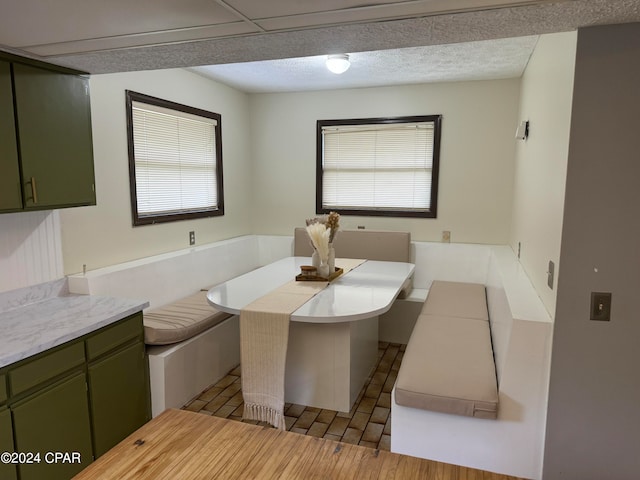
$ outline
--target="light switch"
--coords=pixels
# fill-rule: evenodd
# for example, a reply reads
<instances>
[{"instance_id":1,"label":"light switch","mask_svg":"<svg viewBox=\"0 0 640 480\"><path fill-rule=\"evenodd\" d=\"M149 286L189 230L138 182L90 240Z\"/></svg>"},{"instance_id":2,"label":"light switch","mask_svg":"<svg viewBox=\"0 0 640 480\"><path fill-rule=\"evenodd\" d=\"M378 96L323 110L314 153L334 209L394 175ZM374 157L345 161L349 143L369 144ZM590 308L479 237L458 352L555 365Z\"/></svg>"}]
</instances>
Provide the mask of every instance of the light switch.
<instances>
[{"instance_id":1,"label":"light switch","mask_svg":"<svg viewBox=\"0 0 640 480\"><path fill-rule=\"evenodd\" d=\"M590 319L597 321L610 321L611 305L612 294L607 292L591 292L591 312Z\"/></svg>"}]
</instances>

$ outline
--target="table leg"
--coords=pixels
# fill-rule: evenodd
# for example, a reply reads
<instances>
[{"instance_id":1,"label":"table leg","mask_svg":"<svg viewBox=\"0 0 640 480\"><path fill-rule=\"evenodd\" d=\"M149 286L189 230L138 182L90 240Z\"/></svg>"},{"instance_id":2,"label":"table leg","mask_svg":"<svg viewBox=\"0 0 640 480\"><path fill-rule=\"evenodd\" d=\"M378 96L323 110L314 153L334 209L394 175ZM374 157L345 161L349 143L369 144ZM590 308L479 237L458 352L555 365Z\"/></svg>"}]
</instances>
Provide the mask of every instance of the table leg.
<instances>
[{"instance_id":1,"label":"table leg","mask_svg":"<svg viewBox=\"0 0 640 480\"><path fill-rule=\"evenodd\" d=\"M376 364L378 347L378 316L373 318L349 322L322 324L313 323L291 322L290 326L285 379L285 402L345 412L349 411L356 401L357 397Z\"/></svg>"}]
</instances>

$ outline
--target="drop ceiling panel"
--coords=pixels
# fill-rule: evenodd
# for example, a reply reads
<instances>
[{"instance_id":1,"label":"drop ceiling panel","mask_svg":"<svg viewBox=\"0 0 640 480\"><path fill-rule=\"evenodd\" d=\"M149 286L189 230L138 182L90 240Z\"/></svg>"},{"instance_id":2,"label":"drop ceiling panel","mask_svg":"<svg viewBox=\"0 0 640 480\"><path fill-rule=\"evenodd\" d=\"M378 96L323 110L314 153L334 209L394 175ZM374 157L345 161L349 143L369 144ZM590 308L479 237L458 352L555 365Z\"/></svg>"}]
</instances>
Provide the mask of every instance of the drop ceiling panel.
<instances>
[{"instance_id":1,"label":"drop ceiling panel","mask_svg":"<svg viewBox=\"0 0 640 480\"><path fill-rule=\"evenodd\" d=\"M257 2L253 0L228 0L225 2L269 30L296 28L314 25L346 23L357 21L403 18L473 10L482 10L501 7L540 3L544 3L551 0L415 0L411 1L401 0L374 0L370 1L356 0L334 0L326 1L308 0L304 1L274 0L267 2Z\"/></svg>"},{"instance_id":2,"label":"drop ceiling panel","mask_svg":"<svg viewBox=\"0 0 640 480\"><path fill-rule=\"evenodd\" d=\"M419 4L403 5L386 5L380 8L363 8L320 12L288 16L277 17L255 20L256 24L268 31L272 31L303 28L312 26L333 25L369 21L377 21L396 18L405 18L423 14L423 10Z\"/></svg>"},{"instance_id":3,"label":"drop ceiling panel","mask_svg":"<svg viewBox=\"0 0 640 480\"><path fill-rule=\"evenodd\" d=\"M409 3L405 0L301 0L297 1L285 0L272 0L266 1L244 0L225 0L225 2L251 19L262 19L266 18L318 13L360 7L364 5L376 6L397 3Z\"/></svg>"},{"instance_id":4,"label":"drop ceiling panel","mask_svg":"<svg viewBox=\"0 0 640 480\"><path fill-rule=\"evenodd\" d=\"M24 48L29 53L45 57L119 49L134 47L192 41L211 38L243 35L260 32L258 28L247 22L235 22L216 25L147 33L145 34L117 36L60 43L38 45Z\"/></svg>"},{"instance_id":5,"label":"drop ceiling panel","mask_svg":"<svg viewBox=\"0 0 640 480\"><path fill-rule=\"evenodd\" d=\"M15 48L38 45L135 34L236 22L240 19L226 8L211 0L86 0L82 1L72 0L45 1L41 0L20 0L10 2L10 6L3 6L0 22L0 43Z\"/></svg>"},{"instance_id":6,"label":"drop ceiling panel","mask_svg":"<svg viewBox=\"0 0 640 480\"><path fill-rule=\"evenodd\" d=\"M435 11L431 8L426 10L427 6L434 7L433 2L419 1L417 2L379 5L375 7L368 7L339 10L326 11L289 16L273 17L254 20L258 25L268 31L295 29L312 26L333 25L370 21L376 21L433 15ZM445 2L459 4L472 2ZM447 5L440 5L444 9Z\"/></svg>"}]
</instances>

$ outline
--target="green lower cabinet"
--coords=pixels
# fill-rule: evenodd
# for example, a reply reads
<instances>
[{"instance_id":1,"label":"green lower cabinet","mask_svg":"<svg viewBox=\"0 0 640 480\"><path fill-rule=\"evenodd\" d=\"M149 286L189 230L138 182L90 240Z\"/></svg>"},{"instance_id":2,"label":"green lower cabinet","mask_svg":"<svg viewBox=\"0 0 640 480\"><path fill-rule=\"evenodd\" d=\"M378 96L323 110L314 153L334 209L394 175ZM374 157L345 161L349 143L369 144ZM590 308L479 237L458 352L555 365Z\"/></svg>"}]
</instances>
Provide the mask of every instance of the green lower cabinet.
<instances>
[{"instance_id":1,"label":"green lower cabinet","mask_svg":"<svg viewBox=\"0 0 640 480\"><path fill-rule=\"evenodd\" d=\"M6 379L6 375L4 374L0 374L0 404L2 404L6 403L7 397Z\"/></svg>"},{"instance_id":2,"label":"green lower cabinet","mask_svg":"<svg viewBox=\"0 0 640 480\"><path fill-rule=\"evenodd\" d=\"M93 461L90 422L84 371L78 373L11 406L15 436L15 451L36 453L40 454L39 463L19 465L20 480L68 480Z\"/></svg>"},{"instance_id":3,"label":"green lower cabinet","mask_svg":"<svg viewBox=\"0 0 640 480\"><path fill-rule=\"evenodd\" d=\"M5 407L0 407L0 453L9 452L15 452L13 441L13 434L11 416L10 411ZM13 480L17 479L16 465L2 461L0 464L0 478L4 480Z\"/></svg>"},{"instance_id":4,"label":"green lower cabinet","mask_svg":"<svg viewBox=\"0 0 640 480\"><path fill-rule=\"evenodd\" d=\"M140 342L132 345L99 361L90 364L88 370L91 411L93 420L94 446L96 457L99 457L149 420L149 396L147 360L145 355L144 344Z\"/></svg>"},{"instance_id":5,"label":"green lower cabinet","mask_svg":"<svg viewBox=\"0 0 640 480\"><path fill-rule=\"evenodd\" d=\"M0 372L0 452L16 452L17 465L0 463L0 480L69 480L92 462L151 419L148 361L143 340L143 318L140 312L107 327L6 367Z\"/></svg>"}]
</instances>

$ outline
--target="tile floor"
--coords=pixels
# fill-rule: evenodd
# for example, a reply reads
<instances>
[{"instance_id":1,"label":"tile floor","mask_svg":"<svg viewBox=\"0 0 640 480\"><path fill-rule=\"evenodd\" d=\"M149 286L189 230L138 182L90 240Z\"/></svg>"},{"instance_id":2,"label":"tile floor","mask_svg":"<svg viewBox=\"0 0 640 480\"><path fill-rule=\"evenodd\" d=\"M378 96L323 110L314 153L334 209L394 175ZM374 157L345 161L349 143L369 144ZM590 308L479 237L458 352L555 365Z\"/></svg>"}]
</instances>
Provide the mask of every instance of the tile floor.
<instances>
[{"instance_id":1,"label":"tile floor","mask_svg":"<svg viewBox=\"0 0 640 480\"><path fill-rule=\"evenodd\" d=\"M352 444L357 444L382 450L390 450L390 421L391 393L404 352L406 345L379 342L378 361L375 371L363 388L355 405L350 412L340 412L293 404L285 404L285 413L287 430L307 435L326 438ZM184 409L210 415L242 421L243 401L241 389L240 365L217 383L206 390L184 407ZM246 421L248 423L267 425L262 422Z\"/></svg>"}]
</instances>

